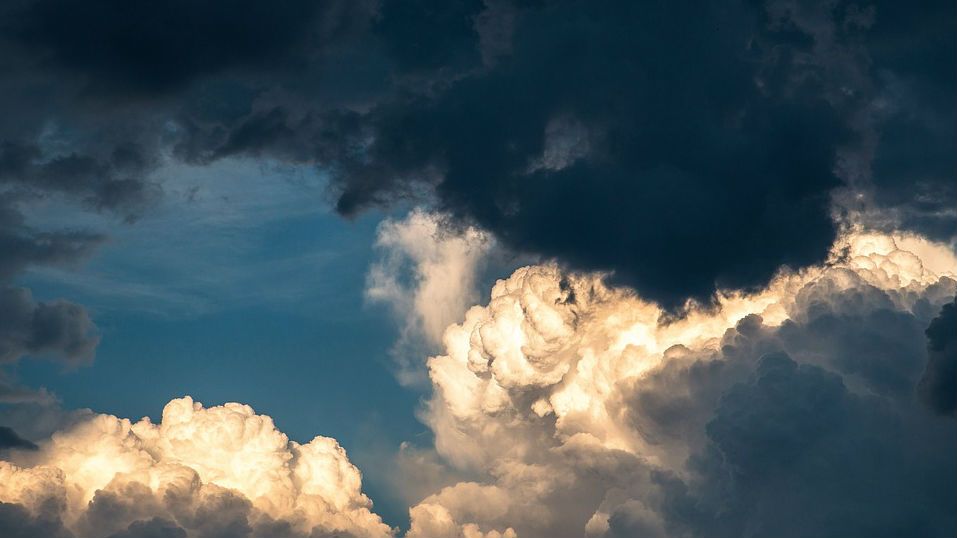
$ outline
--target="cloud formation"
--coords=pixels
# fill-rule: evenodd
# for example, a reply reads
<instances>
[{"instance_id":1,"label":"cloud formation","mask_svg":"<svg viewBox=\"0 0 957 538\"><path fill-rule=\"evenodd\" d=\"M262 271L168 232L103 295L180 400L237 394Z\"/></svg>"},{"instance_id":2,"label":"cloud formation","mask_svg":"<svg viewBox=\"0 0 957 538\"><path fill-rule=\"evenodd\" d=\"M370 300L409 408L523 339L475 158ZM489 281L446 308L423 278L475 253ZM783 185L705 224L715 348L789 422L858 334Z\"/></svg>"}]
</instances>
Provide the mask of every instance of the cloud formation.
<instances>
[{"instance_id":1,"label":"cloud formation","mask_svg":"<svg viewBox=\"0 0 957 538\"><path fill-rule=\"evenodd\" d=\"M424 189L434 195L438 209L489 231L507 247L552 257L575 269L613 271L617 280L635 286L644 296L674 307L690 297L706 301L717 288L761 288L782 264L797 268L823 262L835 237L832 209L873 225L912 227L945 239L954 235L954 210L942 201L953 199L952 153L937 144L954 140L954 103L938 103L948 121L938 121L924 104L954 92L952 71L941 66L953 62L953 29L938 22L951 16L954 7L937 4L925 14L904 14L888 3L860 6L840 2L682 5L671 3L598 5L574 1L537 4L500 2L449 6L432 14L441 21L474 19L471 29L449 24L434 39L444 50L407 67L419 80L435 68L427 89L382 102L362 118L368 126L367 147L338 166L339 209L346 214ZM900 37L910 32L928 36L920 44ZM384 7L383 24L395 13ZM417 19L424 31L430 20Z\"/></svg>"},{"instance_id":2,"label":"cloud formation","mask_svg":"<svg viewBox=\"0 0 957 538\"><path fill-rule=\"evenodd\" d=\"M99 338L96 326L84 307L68 300L36 301L29 289L12 284L26 269L39 266L72 266L87 258L106 239L100 235L74 230L42 231L26 225L20 210L20 196L0 193L0 368L17 362L23 356L39 356L56 360L70 366L84 364L92 360ZM0 402L30 399L44 399L45 395L21 386L5 370L0 370ZM0 191L3 189L3 179L0 173Z\"/></svg>"},{"instance_id":3,"label":"cloud formation","mask_svg":"<svg viewBox=\"0 0 957 538\"><path fill-rule=\"evenodd\" d=\"M422 357L436 350L446 328L461 318L469 306L478 300L477 281L479 273L494 245L493 239L487 234L473 228L457 231L443 224L441 216L415 209L401 221L388 219L379 224L375 246L383 255L369 268L365 290L366 299L372 302L387 304L401 323L399 338L392 351L398 362L398 379L404 384L415 384L425 381Z\"/></svg>"},{"instance_id":4,"label":"cloud formation","mask_svg":"<svg viewBox=\"0 0 957 538\"><path fill-rule=\"evenodd\" d=\"M946 415L954 415L957 404L957 329L957 306L953 302L943 306L941 312L931 323L926 332L928 339L928 362L919 386L920 395L936 412Z\"/></svg>"},{"instance_id":5,"label":"cloud formation","mask_svg":"<svg viewBox=\"0 0 957 538\"><path fill-rule=\"evenodd\" d=\"M300 537L350 536L358 538L392 536L392 532L371 509L371 502L361 491L361 475L335 440L320 436L305 444L294 443L276 429L269 417L256 414L249 406L233 403L207 408L187 397L167 403L160 423L154 424L147 418L134 422L108 415L89 415L40 442L38 451L15 452L12 461L0 461L0 528L15 535L34 536L44 528L45 536L110 537Z\"/></svg>"},{"instance_id":6,"label":"cloud formation","mask_svg":"<svg viewBox=\"0 0 957 538\"><path fill-rule=\"evenodd\" d=\"M16 287L0 288L0 364L14 361L24 354L41 355L52 355L68 364L80 364L91 359L99 339L93 323L84 309L76 304L61 300L47 303L34 301L29 290Z\"/></svg>"},{"instance_id":7,"label":"cloud formation","mask_svg":"<svg viewBox=\"0 0 957 538\"><path fill-rule=\"evenodd\" d=\"M948 536L954 532L955 487L953 393L945 375L953 356L951 315L957 288L957 258L949 247L912 235L853 232L836 242L827 263L797 271L781 270L765 290L722 294L714 308L695 308L679 319L627 288L609 286L603 274L566 272L554 264L526 266L494 285L488 305L472 307L443 333L444 352L427 361L434 392L421 414L434 434L434 452L406 446L396 468L381 465L411 497L409 538L557 538L577 536L740 536L747 533L780 536ZM292 442L266 417L239 403L207 408L187 397L168 403L159 424L85 412L70 414L51 435L30 434L36 448L11 430L5 460L0 462L0 528L25 535L86 537L337 536L393 536L361 490L361 476L334 439L319 437L306 444Z\"/></svg>"},{"instance_id":8,"label":"cloud formation","mask_svg":"<svg viewBox=\"0 0 957 538\"><path fill-rule=\"evenodd\" d=\"M917 388L926 368L936 372L935 318L957 293L957 260L950 248L913 236L854 233L839 240L827 264L778 274L767 288L754 294L734 293L720 296L716 310L692 310L685 319L669 319L659 307L626 289L608 287L598 275L567 273L552 265L524 267L495 285L488 305L470 308L463 323L450 326L445 335L446 352L428 361L435 392L424 415L435 435L435 449L453 470L470 476L427 497L411 509L413 535L465 536L494 532L528 537L599 536L739 536L747 534L783 536L948 536L954 532L954 421L937 416L922 403ZM923 328L930 325L930 360Z\"/></svg>"},{"instance_id":9,"label":"cloud formation","mask_svg":"<svg viewBox=\"0 0 957 538\"><path fill-rule=\"evenodd\" d=\"M413 199L447 215L462 230L474 225L514 251L554 258L571 269L609 271L650 298L676 308L689 296L707 302L716 289L760 288L782 264L797 268L825 261L837 229L833 217L883 229L910 229L944 241L954 236L957 216L947 201L953 198L954 91L951 2L932 2L919 11L891 2L739 2L699 5L613 3L600 8L587 2L402 2L290 2L269 11L254 2L196 4L176 1L133 11L103 0L92 6L71 0L17 0L1 8L0 63L8 74L0 90L6 120L0 126L0 183L36 196L68 196L92 208L135 219L162 192L151 174L169 161L201 165L233 155L320 166L330 175L337 208L345 214Z\"/></svg>"},{"instance_id":10,"label":"cloud formation","mask_svg":"<svg viewBox=\"0 0 957 538\"><path fill-rule=\"evenodd\" d=\"M710 4L481 1L287 2L267 8L257 2L164 2L134 10L121 1L13 0L0 10L0 362L9 366L25 355L48 355L71 366L91 360L98 337L89 313L73 302L37 300L15 281L29 267L78 264L107 239L94 233L27 223L25 207L53 199L133 223L164 192L154 173L171 162L200 166L235 155L322 167L339 212L349 216L372 206L424 201L447 222L425 213L382 225L378 239L385 257L370 271L368 298L390 304L403 320L399 351L441 343L443 351L427 361L434 392L423 412L442 462L423 456L430 486L411 509L410 537L493 538L587 536L954 536L955 257L942 242L955 241L954 3L935 1L915 9L898 2L726 2ZM0 529L13 536L144 537L391 535L361 492L359 474L333 439L291 443L268 419L237 403L208 409L186 399L171 401L160 424L78 412L49 438L0 430L12 460L0 462ZM556 262L521 268L495 286L487 305L473 307L477 267L491 243ZM50 394L25 390L0 369L0 401L45 400Z\"/></svg>"},{"instance_id":11,"label":"cloud formation","mask_svg":"<svg viewBox=\"0 0 957 538\"><path fill-rule=\"evenodd\" d=\"M20 449L33 450L37 448L35 444L27 440L22 438L11 428L4 426L0 426L0 450L9 449Z\"/></svg>"}]
</instances>

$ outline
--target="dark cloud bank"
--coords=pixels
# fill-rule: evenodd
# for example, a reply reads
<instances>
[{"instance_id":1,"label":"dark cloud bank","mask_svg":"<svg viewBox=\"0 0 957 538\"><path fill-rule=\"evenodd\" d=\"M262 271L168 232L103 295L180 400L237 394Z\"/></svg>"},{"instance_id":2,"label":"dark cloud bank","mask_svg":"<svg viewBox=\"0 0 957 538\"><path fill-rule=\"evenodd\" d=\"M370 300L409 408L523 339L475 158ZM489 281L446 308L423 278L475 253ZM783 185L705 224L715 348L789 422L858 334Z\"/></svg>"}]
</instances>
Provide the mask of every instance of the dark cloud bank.
<instances>
[{"instance_id":1,"label":"dark cloud bank","mask_svg":"<svg viewBox=\"0 0 957 538\"><path fill-rule=\"evenodd\" d=\"M158 193L147 174L163 157L201 163L232 155L262 156L319 165L333 172L332 192L343 215L408 197L427 201L464 223L475 223L495 233L510 248L556 258L576 269L613 271L619 280L670 306L689 298L707 299L716 287L760 286L782 264L798 267L822 261L835 234L830 198L838 196L844 210L866 203L873 225L909 227L942 239L953 236L954 56L951 3L939 2L914 10L896 3L866 4L781 2L760 3L426 2L289 2L275 7L256 2L169 2L141 8L113 1L23 0L5 5L0 61L9 75L0 89L5 109L0 177L7 186L40 195L64 194L131 219Z\"/></svg>"},{"instance_id":2,"label":"dark cloud bank","mask_svg":"<svg viewBox=\"0 0 957 538\"><path fill-rule=\"evenodd\" d=\"M608 271L646 296L673 307L690 297L706 301L717 287L760 287L782 263L796 268L823 261L838 229L833 214L880 228L903 228L945 241L955 237L955 56L953 3L750 2L746 3L452 2L158 2L15 0L0 7L0 285L0 364L28 355L49 355L72 365L91 359L98 339L88 312L68 300L38 301L15 280L27 267L76 264L107 239L81 230L27 226L23 211L38 199L63 199L129 224L163 193L151 174L168 159L199 165L235 155L319 165L330 172L332 202L343 215L412 199L451 215L453 223L479 225L514 250L555 258L574 269ZM675 361L623 404L643 429L669 439L694 434L693 483L653 473L663 495L658 505L674 536L952 536L954 503L955 309L907 314L890 308L853 309L860 297L773 330L748 317L727 337L723 360ZM55 514L29 514L17 505L0 505L0 528L12 536L67 536ZM625 504L609 518L609 534L623 536L655 532L642 511ZM154 519L135 522L115 536L187 536L173 521ZM3 427L0 449L29 449L32 443ZM0 400L21 392L0 375ZM247 536L254 531L239 527L200 535ZM879 302L879 292L865 290L863 297Z\"/></svg>"},{"instance_id":3,"label":"dark cloud bank","mask_svg":"<svg viewBox=\"0 0 957 538\"><path fill-rule=\"evenodd\" d=\"M693 452L687 463L691 479L651 471L651 480L663 489L659 509L664 515L669 536L950 536L957 528L952 508L957 499L954 422L934 414L952 412L957 393L941 374L957 360L957 349L940 352L931 330L928 340L921 338L928 314L919 304L912 312L897 310L883 291L864 285L827 298L808 296L806 317L775 328L765 326L759 317L749 315L724 335L720 356L690 357L668 363L647 382L636 385L624 405L640 430L654 433L662 444L690 442ZM611 521L614 536L639 536L625 506ZM939 328L953 312L952 302L930 323ZM954 282L943 280L943 287L952 290Z\"/></svg>"}]
</instances>

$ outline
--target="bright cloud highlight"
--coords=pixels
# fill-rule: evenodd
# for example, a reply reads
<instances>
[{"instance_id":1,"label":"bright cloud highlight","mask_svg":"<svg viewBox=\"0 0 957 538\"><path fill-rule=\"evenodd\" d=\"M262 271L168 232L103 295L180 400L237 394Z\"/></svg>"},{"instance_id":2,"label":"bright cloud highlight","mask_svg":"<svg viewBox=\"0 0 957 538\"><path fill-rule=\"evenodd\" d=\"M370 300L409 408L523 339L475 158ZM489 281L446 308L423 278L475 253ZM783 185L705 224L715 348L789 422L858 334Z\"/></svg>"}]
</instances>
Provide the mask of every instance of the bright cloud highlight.
<instances>
[{"instance_id":1,"label":"bright cloud highlight","mask_svg":"<svg viewBox=\"0 0 957 538\"><path fill-rule=\"evenodd\" d=\"M602 275L565 272L553 264L522 267L493 287L486 306L473 306L443 333L444 352L427 360L433 392L421 415L435 435L434 450L404 447L394 481L414 496L407 538L895 536L899 529L918 525L929 536L953 534L953 385L945 382L956 361L952 323L957 259L949 247L912 236L854 232L837 241L826 264L797 271L782 270L765 290L719 294L715 306L688 305L687 316L673 318L631 290L607 286ZM399 533L372 511L371 501L361 491L361 475L334 439L319 437L304 445L289 440L268 418L234 402L208 409L188 397L170 401L158 425L145 418L135 423L108 415L82 415L35 447L8 450L10 461L0 461L0 528L12 528L29 537L386 537ZM452 260L462 260L472 243L454 236L441 246L418 241L438 225L423 214L385 226L382 235L411 257L421 273L409 288L388 278L388 266L371 279L409 301L410 325L431 330L446 292L435 291ZM470 275L469 262L450 264Z\"/></svg>"},{"instance_id":2,"label":"bright cloud highlight","mask_svg":"<svg viewBox=\"0 0 957 538\"><path fill-rule=\"evenodd\" d=\"M347 536L367 538L391 536L392 532L371 509L371 502L361 491L361 475L334 438L317 437L305 445L294 442L275 428L271 417L256 414L249 406L233 403L208 408L186 396L166 404L160 424L153 424L147 417L135 423L109 415L95 415L53 435L35 452L19 453L13 462L0 461L0 502L20 504L33 515L22 523L60 528L77 536L154 536L160 526L168 536L210 537L215 536Z\"/></svg>"},{"instance_id":3,"label":"bright cloud highlight","mask_svg":"<svg viewBox=\"0 0 957 538\"><path fill-rule=\"evenodd\" d=\"M437 452L457 471L476 478L446 487L411 509L413 535L469 536L481 531L532 537L797 535L810 529L820 536L880 536L916 517L932 532L952 528L952 488L928 477L937 472L953 478L953 422L934 416L914 395L927 361L925 327L955 297L957 262L950 248L913 236L852 233L837 243L827 264L796 272L782 271L764 291L720 295L714 308L691 306L687 316L667 323L662 309L627 290L607 287L599 275L567 274L552 265L524 267L494 286L489 304L470 308L463 321L445 331L445 353L428 360L435 391L425 416L435 435ZM860 506L880 506L886 520L865 517ZM881 454L881 464L860 458L859 449ZM926 500L900 505L900 495ZM805 513L820 514L790 528Z\"/></svg>"}]
</instances>

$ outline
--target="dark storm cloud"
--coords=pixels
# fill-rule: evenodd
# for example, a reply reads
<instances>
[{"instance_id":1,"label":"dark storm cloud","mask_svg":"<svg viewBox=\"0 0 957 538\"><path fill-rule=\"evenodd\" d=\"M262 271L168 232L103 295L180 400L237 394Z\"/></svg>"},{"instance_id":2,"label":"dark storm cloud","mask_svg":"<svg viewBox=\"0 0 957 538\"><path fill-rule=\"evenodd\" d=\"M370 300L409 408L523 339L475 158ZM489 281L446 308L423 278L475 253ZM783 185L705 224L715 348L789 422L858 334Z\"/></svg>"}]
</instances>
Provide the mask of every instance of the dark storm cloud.
<instances>
[{"instance_id":1,"label":"dark storm cloud","mask_svg":"<svg viewBox=\"0 0 957 538\"><path fill-rule=\"evenodd\" d=\"M349 12L364 12L369 9L364 2L330 2L296 1L273 4L255 1L226 2L220 1L198 3L180 0L151 4L131 4L117 0L106 0L92 3L75 0L39 0L13 3L8 12L7 31L23 46L39 57L42 63L84 77L91 92L125 95L134 94L155 94L177 89L197 77L207 77L227 69L274 69L279 64L292 68L301 67L311 54L349 27L354 18Z\"/></svg>"},{"instance_id":2,"label":"dark storm cloud","mask_svg":"<svg viewBox=\"0 0 957 538\"><path fill-rule=\"evenodd\" d=\"M613 9L588 3L562 3L526 13L516 22L509 55L501 56L493 68L466 75L435 97L416 96L379 108L373 115L374 141L358 162L346 167L338 208L347 214L381 199L385 190L403 192L410 182L433 183L440 208L492 231L510 247L556 257L578 268L610 270L651 297L673 305L688 297L707 298L716 286L749 287L765 281L781 263L802 266L822 259L835 234L828 212L828 192L839 182L832 172L837 145L848 138L832 106L816 95L784 96L756 85L766 54L753 43L761 24L758 14L739 8L685 8L675 5L626 5Z\"/></svg>"},{"instance_id":3,"label":"dark storm cloud","mask_svg":"<svg viewBox=\"0 0 957 538\"><path fill-rule=\"evenodd\" d=\"M924 373L919 386L919 393L923 400L937 413L953 416L957 407L957 304L949 303L942 308L940 315L935 318L926 330L928 359Z\"/></svg>"},{"instance_id":4,"label":"dark storm cloud","mask_svg":"<svg viewBox=\"0 0 957 538\"><path fill-rule=\"evenodd\" d=\"M911 308L896 306L884 292L862 284L834 295L803 291L792 320L779 327L768 326L757 316L748 316L725 334L717 356L679 358L668 362L629 390L627 408L636 428L662 446L689 445L688 476L680 478L662 472L654 477L663 492L658 511L667 523L668 535L715 536L951 536L956 529L951 506L957 501L955 441L952 421L940 419L920 403L915 392L926 357L920 328L928 323L924 301L941 305L941 293L954 289L954 282L944 278L941 289L932 289ZM646 513L626 503L609 518L611 529L620 535L646 524ZM931 349L943 349L954 335L951 303L928 328ZM890 334L894 342L876 337ZM812 285L828 288L826 281Z\"/></svg>"},{"instance_id":5,"label":"dark storm cloud","mask_svg":"<svg viewBox=\"0 0 957 538\"><path fill-rule=\"evenodd\" d=\"M332 172L337 207L344 215L410 198L425 200L464 223L481 225L514 249L556 258L574 268L609 270L647 296L675 306L688 296L706 300L716 287L760 286L782 263L796 267L822 261L835 234L830 202L836 187L847 186L843 209L854 209L859 191L879 206L871 224L909 227L943 239L953 235L953 89L952 4L940 2L915 10L891 3L789 2L714 4L467 1L457 2L287 2L275 7L258 2L168 2L136 7L118 1L22 0L4 6L0 60L10 75L0 88L8 119L0 127L5 146L0 181L31 190L64 193L96 209L135 219L161 191L147 178L165 158L200 164L231 156L251 156L318 165Z\"/></svg>"},{"instance_id":6,"label":"dark storm cloud","mask_svg":"<svg viewBox=\"0 0 957 538\"><path fill-rule=\"evenodd\" d=\"M51 515L44 513L35 515L19 504L0 503L0 527L3 531L6 538L35 538L39 537L50 538L73 538L73 534L64 528L57 514Z\"/></svg>"},{"instance_id":7,"label":"dark storm cloud","mask_svg":"<svg viewBox=\"0 0 957 538\"><path fill-rule=\"evenodd\" d=\"M954 530L950 507L957 499L951 478L954 472L952 430L910 410L895 407L879 399L849 392L838 376L813 365L799 365L785 355L766 355L758 364L750 380L732 387L723 397L707 429L710 442L698 463L704 482L698 486L701 500L715 511L704 523L713 536L739 536L748 529L758 535L791 536L946 536ZM917 444L937 447L929 450L913 450Z\"/></svg>"},{"instance_id":8,"label":"dark storm cloud","mask_svg":"<svg viewBox=\"0 0 957 538\"><path fill-rule=\"evenodd\" d=\"M358 163L346 170L338 208L347 214L378 200L383 191L405 188L408 182L434 182L440 208L491 230L509 246L558 258L578 268L610 270L651 297L673 305L689 295L706 300L716 285L747 288L765 281L781 263L800 267L822 259L835 234L828 212L828 192L839 183L832 171L837 146L849 139L833 107L818 95L788 96L762 89L754 80L762 75L766 53L754 45L761 17L744 9L649 5L609 8L589 3L566 3L547 6L517 21L509 55L499 58L494 68L465 76L435 97L416 96L379 108L373 115L374 141Z\"/></svg>"},{"instance_id":9,"label":"dark storm cloud","mask_svg":"<svg viewBox=\"0 0 957 538\"><path fill-rule=\"evenodd\" d=\"M124 530L110 535L109 538L187 538L185 530L170 521L160 518L154 518L149 520L136 521L130 524L128 528Z\"/></svg>"},{"instance_id":10,"label":"dark storm cloud","mask_svg":"<svg viewBox=\"0 0 957 538\"><path fill-rule=\"evenodd\" d=\"M430 19L422 16L413 20L423 26L416 40L407 35L399 49L400 64L421 79L421 70L433 67L435 84L379 106L366 116L371 144L352 159L340 163L338 209L347 214L423 190L434 192L437 207L492 231L511 248L553 256L579 269L614 270L618 279L634 285L647 296L674 305L689 296L705 300L716 287L752 287L763 283L782 264L798 267L821 261L836 232L830 216L830 195L842 180L856 192L876 187L876 200L900 216L895 224L931 232L936 237L950 237L953 122L940 120L924 105L923 94L951 95L951 27L934 21L925 38L911 46L892 6L852 6L838 3L688 6L672 3L613 5L565 1L513 7L497 35L495 62L481 61L487 18L468 4L429 13L446 22L437 34L423 32ZM922 35L927 17L903 16L901 24ZM939 5L933 18L949 21L949 5ZM435 41L434 53L412 54ZM905 81L909 94L893 94ZM462 20L486 21L463 27ZM952 111L951 98L941 111Z\"/></svg>"},{"instance_id":11,"label":"dark storm cloud","mask_svg":"<svg viewBox=\"0 0 957 538\"><path fill-rule=\"evenodd\" d=\"M4 426L0 426L0 450L13 448L18 449L35 450L37 449L37 445L28 440L22 438L11 428Z\"/></svg>"},{"instance_id":12,"label":"dark storm cloud","mask_svg":"<svg viewBox=\"0 0 957 538\"><path fill-rule=\"evenodd\" d=\"M954 150L957 137L957 105L953 97L957 91L957 51L953 21L957 18L957 6L952 2L935 3L932 9L909 9L906 4L890 2L881 5L867 38L877 75L883 84L881 97L884 107L881 111L883 121L879 126L879 143L875 151L874 172L877 199L882 205L899 210L904 225L937 238L950 239L957 233L954 202L957 197L957 154Z\"/></svg>"}]
</instances>

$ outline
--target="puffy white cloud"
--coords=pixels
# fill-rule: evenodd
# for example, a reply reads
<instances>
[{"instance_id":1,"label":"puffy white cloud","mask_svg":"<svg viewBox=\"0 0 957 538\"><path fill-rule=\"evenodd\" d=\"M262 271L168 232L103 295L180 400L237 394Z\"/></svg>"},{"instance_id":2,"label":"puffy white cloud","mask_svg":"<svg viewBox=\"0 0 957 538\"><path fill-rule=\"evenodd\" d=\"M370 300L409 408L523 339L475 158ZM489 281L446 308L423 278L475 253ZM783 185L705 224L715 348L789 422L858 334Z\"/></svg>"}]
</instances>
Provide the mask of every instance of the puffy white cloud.
<instances>
[{"instance_id":1,"label":"puffy white cloud","mask_svg":"<svg viewBox=\"0 0 957 538\"><path fill-rule=\"evenodd\" d=\"M955 360L952 323L957 259L950 248L917 237L856 232L843 236L826 264L797 272L784 270L762 291L720 293L714 305L688 305L686 316L675 318L629 290L607 286L602 275L566 273L553 264L524 267L494 285L488 305L471 307L442 333L444 352L427 360L434 391L421 414L436 438L434 450L404 446L394 465L376 470L393 474L411 502L409 538L536 538L644 536L950 536L955 532L952 507L957 501L953 393L944 376ZM84 412L71 414L36 450L7 449L11 461L0 461L0 528L27 536L212 538L217 537L393 537L361 490L361 476L334 439L318 437L306 445L292 442L266 417L239 403L206 408L187 397L168 403L158 424ZM370 290L415 314L408 330L426 334L455 315L454 296L474 291L474 256L467 237L450 236L443 242L423 240L440 229L435 218L420 213L383 228L398 253L395 264L412 264L412 283L391 279L395 267L370 274ZM446 288L443 274L461 277Z\"/></svg>"},{"instance_id":2,"label":"puffy white cloud","mask_svg":"<svg viewBox=\"0 0 957 538\"><path fill-rule=\"evenodd\" d=\"M524 267L494 285L488 305L469 308L462 323L449 326L444 335L445 352L430 359L427 366L435 389L424 416L435 434L435 449L453 467L474 477L429 496L411 510L413 535L460 536L466 529L515 533L522 537L740 535L755 527L761 534L787 536L801 529L826 535L872 533L876 529L954 531L947 503L955 489L920 473L952 466L954 423L934 416L915 399L915 389L927 361L924 329L956 292L957 259L950 248L913 236L853 232L838 241L827 264L796 272L783 269L767 288L752 293L724 292L711 307L689 304L687 315L677 320L629 290L607 287L600 275L566 274L554 265ZM820 516L784 532L797 510L817 510ZM899 504L899 493L932 500L918 505ZM884 464L856 455L864 446L885 458ZM862 488L860 480L896 482L894 486ZM899 441L906 437L934 448L916 450ZM779 490L770 491L749 478L757 473Z\"/></svg>"},{"instance_id":3,"label":"puffy white cloud","mask_svg":"<svg viewBox=\"0 0 957 538\"><path fill-rule=\"evenodd\" d=\"M394 534L371 509L371 502L361 491L361 475L335 440L318 436L306 445L293 442L276 429L270 417L256 414L249 406L233 403L207 408L187 397L171 401L164 409L161 423L153 424L147 417L135 423L109 415L91 415L39 442L39 451L16 453L12 461L0 461L0 501L21 506L35 516L58 522L79 537L105 536L115 532L119 536L324 536L385 537Z\"/></svg>"},{"instance_id":4,"label":"puffy white cloud","mask_svg":"<svg viewBox=\"0 0 957 538\"><path fill-rule=\"evenodd\" d=\"M477 275L494 242L490 235L474 228L455 230L443 225L441 216L415 209L402 220L384 220L378 228L376 246L383 256L369 268L365 292L368 301L388 304L401 324L400 338L393 351L399 363L398 377L401 382L408 384L425 381L422 358L441 342L442 334L447 327L460 319L467 308L478 300L477 287Z\"/></svg>"}]
</instances>

